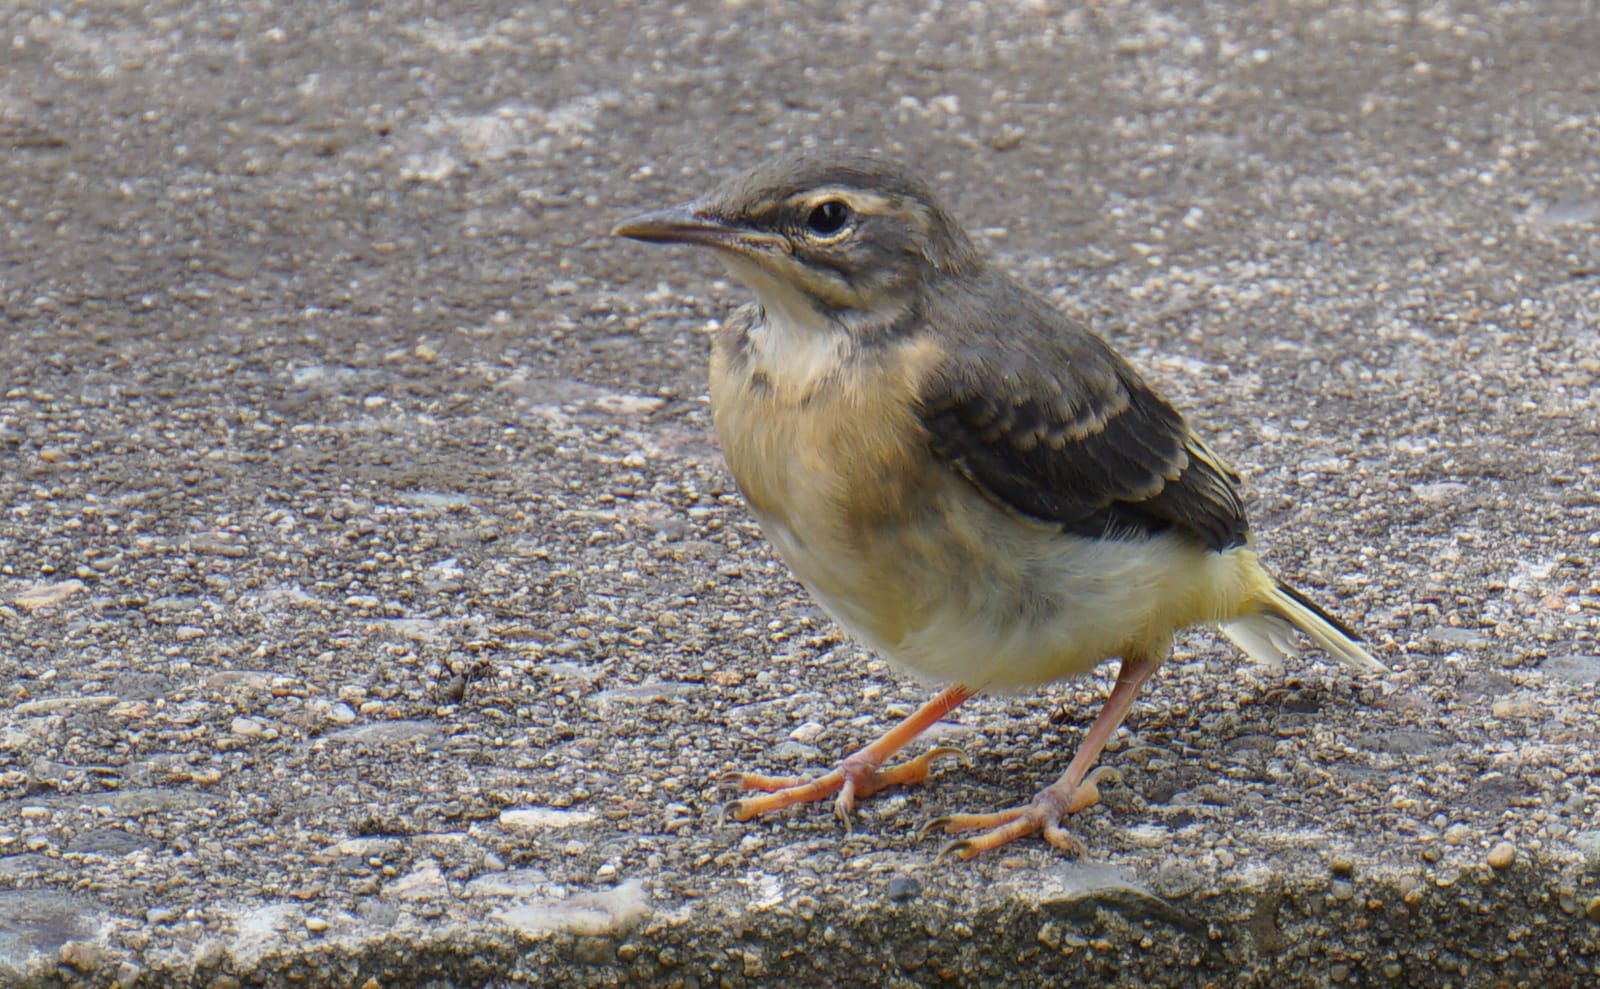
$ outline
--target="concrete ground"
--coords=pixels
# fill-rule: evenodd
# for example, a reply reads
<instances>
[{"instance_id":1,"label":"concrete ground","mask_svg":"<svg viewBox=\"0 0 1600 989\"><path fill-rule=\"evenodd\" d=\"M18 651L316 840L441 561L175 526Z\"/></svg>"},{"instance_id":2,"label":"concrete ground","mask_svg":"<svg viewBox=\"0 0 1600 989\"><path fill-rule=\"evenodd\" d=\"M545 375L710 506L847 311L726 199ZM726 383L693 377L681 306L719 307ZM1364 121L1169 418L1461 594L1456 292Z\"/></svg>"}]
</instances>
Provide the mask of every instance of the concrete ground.
<instances>
[{"instance_id":1,"label":"concrete ground","mask_svg":"<svg viewBox=\"0 0 1600 989\"><path fill-rule=\"evenodd\" d=\"M907 985L1580 987L1600 972L1600 457L1600 9L1586 0L1408 3L788 4L337 3L6 4L0 19L0 984L31 986ZM1019 802L1061 770L1108 685L1100 677L971 703L937 732L972 754L920 788L871 800L848 833L820 806L744 826L717 822L723 770L820 770L929 694L841 637L771 555L720 464L706 414L703 330L745 297L708 259L604 237L630 211L691 197L773 149L816 143L893 151L918 164L996 260L1115 342L1246 472L1256 531L1271 565L1365 632L1392 674L1360 680L1308 653L1280 673L1251 668L1211 634L1187 635L1106 758L1123 780L1074 824L1089 852L1078 862L1033 839L970 863L937 862L922 820Z\"/></svg>"}]
</instances>

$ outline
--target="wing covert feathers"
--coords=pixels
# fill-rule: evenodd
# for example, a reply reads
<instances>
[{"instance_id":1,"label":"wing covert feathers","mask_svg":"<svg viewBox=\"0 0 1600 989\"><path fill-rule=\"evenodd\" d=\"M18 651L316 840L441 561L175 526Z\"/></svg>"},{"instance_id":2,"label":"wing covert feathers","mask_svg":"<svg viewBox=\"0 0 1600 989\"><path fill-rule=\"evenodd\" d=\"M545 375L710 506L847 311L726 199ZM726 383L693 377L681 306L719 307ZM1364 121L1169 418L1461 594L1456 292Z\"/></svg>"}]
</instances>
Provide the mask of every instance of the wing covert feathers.
<instances>
[{"instance_id":1,"label":"wing covert feathers","mask_svg":"<svg viewBox=\"0 0 1600 989\"><path fill-rule=\"evenodd\" d=\"M1141 538L1174 528L1218 551L1247 542L1248 526L1235 472L1191 431L1181 415L1157 394L1105 342L1070 321L1042 299L1019 290L998 291L991 285L962 298L937 301L924 316L951 340L946 359L923 386L921 415L934 449L989 498L1023 515L1058 524L1074 534L1108 538Z\"/></svg>"}]
</instances>

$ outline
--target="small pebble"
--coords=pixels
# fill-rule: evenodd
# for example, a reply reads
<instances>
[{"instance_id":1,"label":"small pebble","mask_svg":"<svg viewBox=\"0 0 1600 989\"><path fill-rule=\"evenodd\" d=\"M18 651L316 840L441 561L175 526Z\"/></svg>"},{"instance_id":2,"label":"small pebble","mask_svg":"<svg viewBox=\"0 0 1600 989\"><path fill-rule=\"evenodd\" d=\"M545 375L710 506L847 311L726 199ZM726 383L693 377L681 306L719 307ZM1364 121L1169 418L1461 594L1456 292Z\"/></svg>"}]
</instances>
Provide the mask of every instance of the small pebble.
<instances>
[{"instance_id":1,"label":"small pebble","mask_svg":"<svg viewBox=\"0 0 1600 989\"><path fill-rule=\"evenodd\" d=\"M1503 870L1510 867L1513 863L1515 858L1515 847L1509 842L1502 841L1494 846L1489 852L1487 858L1488 864L1496 870Z\"/></svg>"},{"instance_id":2,"label":"small pebble","mask_svg":"<svg viewBox=\"0 0 1600 989\"><path fill-rule=\"evenodd\" d=\"M1468 491L1467 485L1459 482L1438 482L1412 486L1412 492L1420 501L1431 504L1446 504L1455 502L1461 499Z\"/></svg>"},{"instance_id":3,"label":"small pebble","mask_svg":"<svg viewBox=\"0 0 1600 989\"><path fill-rule=\"evenodd\" d=\"M59 961L83 973L91 973L99 971L108 961L110 957L107 948L101 943L90 941L68 941L59 948Z\"/></svg>"},{"instance_id":4,"label":"small pebble","mask_svg":"<svg viewBox=\"0 0 1600 989\"><path fill-rule=\"evenodd\" d=\"M826 727L817 721L807 721L799 726L790 733L790 738L801 744L808 745L816 741Z\"/></svg>"},{"instance_id":5,"label":"small pebble","mask_svg":"<svg viewBox=\"0 0 1600 989\"><path fill-rule=\"evenodd\" d=\"M1542 708L1537 702L1524 698L1497 700L1491 707L1491 715L1497 719L1537 719L1542 713Z\"/></svg>"},{"instance_id":6,"label":"small pebble","mask_svg":"<svg viewBox=\"0 0 1600 989\"><path fill-rule=\"evenodd\" d=\"M305 918L305 926L307 930L316 933L321 933L327 931L331 926L330 922L323 918L313 916Z\"/></svg>"},{"instance_id":7,"label":"small pebble","mask_svg":"<svg viewBox=\"0 0 1600 989\"><path fill-rule=\"evenodd\" d=\"M906 902L916 898L920 892L920 883L913 877L906 875L897 875L890 880L887 888L886 895L891 902Z\"/></svg>"},{"instance_id":8,"label":"small pebble","mask_svg":"<svg viewBox=\"0 0 1600 989\"><path fill-rule=\"evenodd\" d=\"M38 585L16 594L11 599L11 603L30 612L50 607L58 604L75 594L86 590L86 585L80 580L68 580L60 583L45 585Z\"/></svg>"},{"instance_id":9,"label":"small pebble","mask_svg":"<svg viewBox=\"0 0 1600 989\"><path fill-rule=\"evenodd\" d=\"M537 831L563 828L591 823L598 817L592 812L581 810L566 810L555 808L530 807L505 809L499 814L498 822L501 827L511 830Z\"/></svg>"}]
</instances>

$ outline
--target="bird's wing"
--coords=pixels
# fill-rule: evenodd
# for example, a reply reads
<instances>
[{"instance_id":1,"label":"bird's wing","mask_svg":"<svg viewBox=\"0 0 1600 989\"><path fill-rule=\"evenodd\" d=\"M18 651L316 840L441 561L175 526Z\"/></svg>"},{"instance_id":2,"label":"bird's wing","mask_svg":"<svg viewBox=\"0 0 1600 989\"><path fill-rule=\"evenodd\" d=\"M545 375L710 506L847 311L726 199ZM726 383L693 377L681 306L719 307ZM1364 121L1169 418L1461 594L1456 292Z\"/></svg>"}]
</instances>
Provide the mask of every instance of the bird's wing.
<instances>
[{"instance_id":1,"label":"bird's wing","mask_svg":"<svg viewBox=\"0 0 1600 989\"><path fill-rule=\"evenodd\" d=\"M1042 299L1030 295L1022 302L1005 302L974 314L968 306L928 315L996 327L983 335L966 330L951 334L944 361L923 384L920 411L935 454L947 460L988 498L1017 512L1086 536L1135 539L1176 528L1216 551L1245 543L1249 531L1235 472L1191 432L1181 415L1158 395L1103 340L1074 325Z\"/></svg>"}]
</instances>

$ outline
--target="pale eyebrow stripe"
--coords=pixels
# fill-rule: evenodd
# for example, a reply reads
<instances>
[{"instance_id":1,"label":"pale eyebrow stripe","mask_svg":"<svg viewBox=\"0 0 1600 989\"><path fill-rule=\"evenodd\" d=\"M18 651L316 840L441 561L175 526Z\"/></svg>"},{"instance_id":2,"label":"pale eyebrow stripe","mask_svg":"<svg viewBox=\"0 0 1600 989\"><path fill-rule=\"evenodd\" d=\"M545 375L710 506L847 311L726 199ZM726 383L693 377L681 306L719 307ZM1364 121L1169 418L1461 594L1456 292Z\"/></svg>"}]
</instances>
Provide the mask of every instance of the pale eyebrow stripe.
<instances>
[{"instance_id":1,"label":"pale eyebrow stripe","mask_svg":"<svg viewBox=\"0 0 1600 989\"><path fill-rule=\"evenodd\" d=\"M890 198L874 193L844 186L829 186L799 193L789 198L788 203L798 205L813 206L829 200L841 200L861 213L882 214L898 211L896 205L900 200Z\"/></svg>"}]
</instances>

